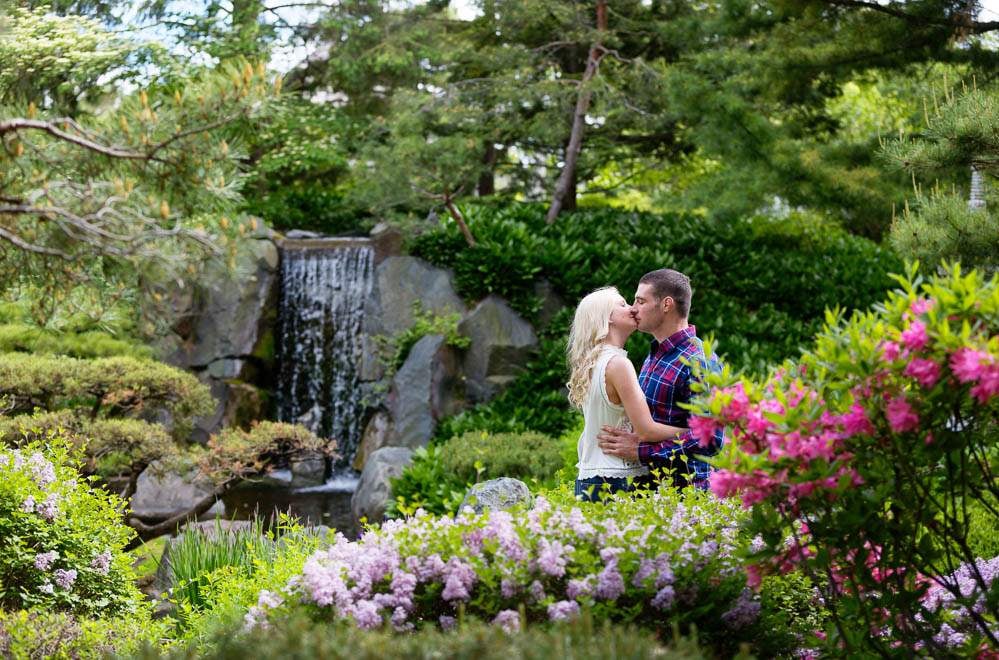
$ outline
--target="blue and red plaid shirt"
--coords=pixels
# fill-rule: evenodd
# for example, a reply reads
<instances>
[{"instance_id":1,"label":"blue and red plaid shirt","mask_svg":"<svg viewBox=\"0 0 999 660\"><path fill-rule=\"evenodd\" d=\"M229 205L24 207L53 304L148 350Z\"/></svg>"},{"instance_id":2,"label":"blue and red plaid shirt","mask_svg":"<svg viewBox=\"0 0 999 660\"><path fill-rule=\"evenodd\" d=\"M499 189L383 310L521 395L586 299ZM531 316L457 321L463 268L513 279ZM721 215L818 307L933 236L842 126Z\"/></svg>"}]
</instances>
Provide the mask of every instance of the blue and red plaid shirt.
<instances>
[{"instance_id":1,"label":"blue and red plaid shirt","mask_svg":"<svg viewBox=\"0 0 999 660\"><path fill-rule=\"evenodd\" d=\"M721 367L716 358L706 359L702 342L697 338L695 326L689 326L660 342L653 340L639 376L639 382L644 392L654 421L671 426L688 427L689 411L681 407L681 403L689 403L691 398L692 364L700 364L702 369L717 371ZM644 442L639 444L638 450L640 462L652 468L667 468L673 470L673 484L682 487L689 482L700 488L708 488L712 467L705 462L697 459L695 455L709 456L718 453L724 440L722 430L717 431L708 447L702 447L689 429L676 438L660 442Z\"/></svg>"}]
</instances>

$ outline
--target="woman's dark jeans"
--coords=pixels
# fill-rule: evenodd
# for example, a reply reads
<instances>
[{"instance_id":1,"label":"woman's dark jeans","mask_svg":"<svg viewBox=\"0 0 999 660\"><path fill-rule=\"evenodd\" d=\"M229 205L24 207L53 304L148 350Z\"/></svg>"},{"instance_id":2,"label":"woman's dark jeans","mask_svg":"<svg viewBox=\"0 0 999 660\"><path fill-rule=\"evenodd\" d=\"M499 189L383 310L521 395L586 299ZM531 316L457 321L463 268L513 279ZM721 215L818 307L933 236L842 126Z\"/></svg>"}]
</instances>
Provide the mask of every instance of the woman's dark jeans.
<instances>
[{"instance_id":1,"label":"woman's dark jeans","mask_svg":"<svg viewBox=\"0 0 999 660\"><path fill-rule=\"evenodd\" d=\"M575 480L575 497L585 502L601 502L603 496L610 493L623 492L632 492L640 488L647 489L653 485L649 476L631 477L595 477Z\"/></svg>"}]
</instances>

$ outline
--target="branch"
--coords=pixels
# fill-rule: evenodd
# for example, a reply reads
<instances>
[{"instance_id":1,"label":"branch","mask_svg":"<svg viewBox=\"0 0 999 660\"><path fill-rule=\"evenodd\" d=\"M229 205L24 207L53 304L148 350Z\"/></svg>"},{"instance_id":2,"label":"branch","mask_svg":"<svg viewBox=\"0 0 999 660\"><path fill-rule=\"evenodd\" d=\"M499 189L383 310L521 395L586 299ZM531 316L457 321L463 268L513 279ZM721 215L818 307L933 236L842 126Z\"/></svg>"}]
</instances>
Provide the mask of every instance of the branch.
<instances>
[{"instance_id":1,"label":"branch","mask_svg":"<svg viewBox=\"0 0 999 660\"><path fill-rule=\"evenodd\" d=\"M17 235L0 226L0 239L5 240L23 250L39 254L58 257L71 262L74 258L69 254L53 248L49 248L31 243L24 240ZM3 213L5 207L0 207L0 213Z\"/></svg>"},{"instance_id":2,"label":"branch","mask_svg":"<svg viewBox=\"0 0 999 660\"><path fill-rule=\"evenodd\" d=\"M158 160L147 154L104 145L92 140L60 129L55 123L64 123L75 124L72 120L60 119L53 122L20 118L0 122L0 136L10 133L14 133L23 129L43 131L59 139L113 158L139 160Z\"/></svg>"},{"instance_id":3,"label":"branch","mask_svg":"<svg viewBox=\"0 0 999 660\"><path fill-rule=\"evenodd\" d=\"M829 4L836 6L868 9L913 23L943 27L967 29L976 34L980 34L999 29L999 21L987 21L983 22L970 20L960 22L953 20L936 19L914 15L897 8L894 4L883 5L871 0L824 0Z\"/></svg>"}]
</instances>

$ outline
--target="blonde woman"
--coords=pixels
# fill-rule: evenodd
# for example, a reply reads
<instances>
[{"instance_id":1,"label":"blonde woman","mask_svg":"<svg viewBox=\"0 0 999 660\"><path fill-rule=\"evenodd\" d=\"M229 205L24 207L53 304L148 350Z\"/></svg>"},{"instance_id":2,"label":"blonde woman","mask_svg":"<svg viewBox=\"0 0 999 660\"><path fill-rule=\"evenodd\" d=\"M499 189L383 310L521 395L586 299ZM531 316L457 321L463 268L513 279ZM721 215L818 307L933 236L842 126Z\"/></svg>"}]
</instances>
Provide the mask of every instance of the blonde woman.
<instances>
[{"instance_id":1,"label":"blonde woman","mask_svg":"<svg viewBox=\"0 0 999 660\"><path fill-rule=\"evenodd\" d=\"M635 369L623 347L627 339L638 327L631 308L615 287L597 289L582 299L576 309L567 347L570 376L568 385L570 402L583 412L585 425L577 446L579 462L575 490L576 496L586 501L599 501L602 493L634 489L636 482L648 481L648 469L636 461L630 461L603 453L598 445L597 435L603 426L626 428L629 424L641 441L662 441L686 430L653 421L645 396L639 384Z\"/></svg>"}]
</instances>

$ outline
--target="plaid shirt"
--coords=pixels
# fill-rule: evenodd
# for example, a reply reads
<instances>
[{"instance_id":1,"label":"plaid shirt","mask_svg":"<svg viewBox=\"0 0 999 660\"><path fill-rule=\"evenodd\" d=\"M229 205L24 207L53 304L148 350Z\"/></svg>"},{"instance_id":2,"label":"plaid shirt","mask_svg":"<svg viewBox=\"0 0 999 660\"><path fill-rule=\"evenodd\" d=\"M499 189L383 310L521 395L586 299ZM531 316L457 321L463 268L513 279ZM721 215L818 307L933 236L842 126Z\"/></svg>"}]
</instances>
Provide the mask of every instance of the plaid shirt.
<instances>
[{"instance_id":1,"label":"plaid shirt","mask_svg":"<svg viewBox=\"0 0 999 660\"><path fill-rule=\"evenodd\" d=\"M678 404L690 402L692 373L689 363L699 362L706 369L716 371L721 368L716 358L706 361L702 342L697 338L695 326L689 326L660 342L653 340L639 376L639 382L644 392L654 421L671 426L687 427L690 413ZM676 440L670 439L660 442L644 442L639 444L639 458L642 464L655 468L670 468L674 470L674 485L682 487L689 481L699 488L708 488L711 469L709 464L695 458L695 454L712 455L718 452L723 442L722 430L717 431L710 446L702 449L690 430L680 434Z\"/></svg>"}]
</instances>

